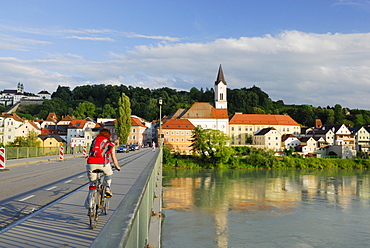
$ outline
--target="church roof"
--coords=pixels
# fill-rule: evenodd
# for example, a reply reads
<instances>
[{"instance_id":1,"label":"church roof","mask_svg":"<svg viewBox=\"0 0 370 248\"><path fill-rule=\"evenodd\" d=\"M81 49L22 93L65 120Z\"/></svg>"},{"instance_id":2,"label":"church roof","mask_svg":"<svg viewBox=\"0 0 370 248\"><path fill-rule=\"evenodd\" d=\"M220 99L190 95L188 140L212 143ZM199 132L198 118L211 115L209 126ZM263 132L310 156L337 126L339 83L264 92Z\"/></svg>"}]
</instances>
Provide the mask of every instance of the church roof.
<instances>
[{"instance_id":1,"label":"church roof","mask_svg":"<svg viewBox=\"0 0 370 248\"><path fill-rule=\"evenodd\" d=\"M212 119L219 118L228 118L228 114L227 109L217 109L213 107L210 103L206 102L197 102L199 103L194 103L191 108L186 111L183 111L181 115L177 118L186 119L201 119L214 118Z\"/></svg>"},{"instance_id":2,"label":"church roof","mask_svg":"<svg viewBox=\"0 0 370 248\"><path fill-rule=\"evenodd\" d=\"M220 64L217 78L215 82L215 85L217 85L221 82L222 82L226 85L227 84L225 79L224 76L221 64Z\"/></svg>"},{"instance_id":3,"label":"church roof","mask_svg":"<svg viewBox=\"0 0 370 248\"><path fill-rule=\"evenodd\" d=\"M239 124L250 125L290 125L299 126L299 124L293 119L288 115L278 115L256 114L241 114L236 113L231 118L229 123L230 125L234 124L235 125Z\"/></svg>"}]
</instances>

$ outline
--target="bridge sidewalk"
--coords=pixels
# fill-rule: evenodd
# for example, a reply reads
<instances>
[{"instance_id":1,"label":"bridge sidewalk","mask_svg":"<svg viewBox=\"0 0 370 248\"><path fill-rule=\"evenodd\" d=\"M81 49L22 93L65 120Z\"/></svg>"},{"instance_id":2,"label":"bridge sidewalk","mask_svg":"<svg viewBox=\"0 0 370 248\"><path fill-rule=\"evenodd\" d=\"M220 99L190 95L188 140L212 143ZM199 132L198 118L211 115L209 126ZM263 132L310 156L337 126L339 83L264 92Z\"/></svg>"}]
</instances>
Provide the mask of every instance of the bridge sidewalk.
<instances>
[{"instance_id":1,"label":"bridge sidewalk","mask_svg":"<svg viewBox=\"0 0 370 248\"><path fill-rule=\"evenodd\" d=\"M112 190L114 195L110 200L110 212L108 216L104 215L100 216L97 228L92 230L90 229L87 211L84 207L84 202L88 193L88 186L82 187L77 191L65 197L48 207L32 215L26 220L20 223L0 234L0 247L9 247L13 248L26 247L89 247L94 240L113 212L126 195L136 180L148 163L157 153L149 149L141 149L134 154L142 153L139 158L125 164L120 172L115 171L113 179Z\"/></svg>"}]
</instances>

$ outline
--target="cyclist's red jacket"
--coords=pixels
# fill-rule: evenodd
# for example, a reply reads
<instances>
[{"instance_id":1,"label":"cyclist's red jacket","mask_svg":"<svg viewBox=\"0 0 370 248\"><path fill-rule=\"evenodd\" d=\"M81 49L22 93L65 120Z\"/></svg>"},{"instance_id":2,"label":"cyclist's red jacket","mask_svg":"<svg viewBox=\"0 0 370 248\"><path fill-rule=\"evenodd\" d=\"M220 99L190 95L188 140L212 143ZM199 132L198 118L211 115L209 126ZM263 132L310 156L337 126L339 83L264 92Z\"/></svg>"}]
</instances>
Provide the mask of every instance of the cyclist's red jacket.
<instances>
[{"instance_id":1,"label":"cyclist's red jacket","mask_svg":"<svg viewBox=\"0 0 370 248\"><path fill-rule=\"evenodd\" d=\"M113 151L114 145L112 142L107 142L106 147L107 145L107 150L104 155L105 156L92 156L91 152L91 150L86 163L90 164L107 164L110 162L109 158L109 154ZM96 137L92 144L96 144L100 145L103 141L109 140L106 137L102 136L97 136L99 137ZM92 146L91 148L93 148Z\"/></svg>"}]
</instances>

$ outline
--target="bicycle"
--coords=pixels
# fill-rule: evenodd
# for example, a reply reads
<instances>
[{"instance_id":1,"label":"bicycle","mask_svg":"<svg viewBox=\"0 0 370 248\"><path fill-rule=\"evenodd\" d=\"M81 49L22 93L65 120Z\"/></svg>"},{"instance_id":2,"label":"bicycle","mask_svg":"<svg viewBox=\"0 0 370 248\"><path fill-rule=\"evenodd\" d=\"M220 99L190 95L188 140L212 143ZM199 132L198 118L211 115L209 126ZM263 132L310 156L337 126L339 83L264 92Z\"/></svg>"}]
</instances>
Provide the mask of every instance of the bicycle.
<instances>
[{"instance_id":1,"label":"bicycle","mask_svg":"<svg viewBox=\"0 0 370 248\"><path fill-rule=\"evenodd\" d=\"M89 208L88 213L91 230L92 228L93 230L96 226L98 221L98 217L103 213L108 216L109 203L109 199L111 196L106 195L105 192L105 187L101 182L101 174L103 171L99 169L96 169L91 172L98 174L97 175L96 184L94 185L90 185L89 188Z\"/></svg>"}]
</instances>

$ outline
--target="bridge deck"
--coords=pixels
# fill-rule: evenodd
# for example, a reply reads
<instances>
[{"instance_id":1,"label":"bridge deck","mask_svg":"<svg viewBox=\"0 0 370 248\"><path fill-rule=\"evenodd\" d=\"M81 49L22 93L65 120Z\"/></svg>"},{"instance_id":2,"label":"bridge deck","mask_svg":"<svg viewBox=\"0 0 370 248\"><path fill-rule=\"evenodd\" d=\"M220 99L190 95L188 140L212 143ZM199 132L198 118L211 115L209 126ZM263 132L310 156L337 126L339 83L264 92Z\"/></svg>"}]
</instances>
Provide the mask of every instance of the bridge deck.
<instances>
[{"instance_id":1,"label":"bridge deck","mask_svg":"<svg viewBox=\"0 0 370 248\"><path fill-rule=\"evenodd\" d=\"M84 202L88 193L88 187L83 187L76 192L65 197L48 207L30 216L24 221L0 234L0 238L1 242L0 247L89 247L116 208L123 199L145 167L157 152L151 152L151 149L143 149L139 151L142 155L138 159L128 162L123 166L121 171L114 173L112 189L114 194L110 201L110 213L108 216L102 215L99 219L97 228L93 230L90 229L87 211L84 207Z\"/></svg>"}]
</instances>

